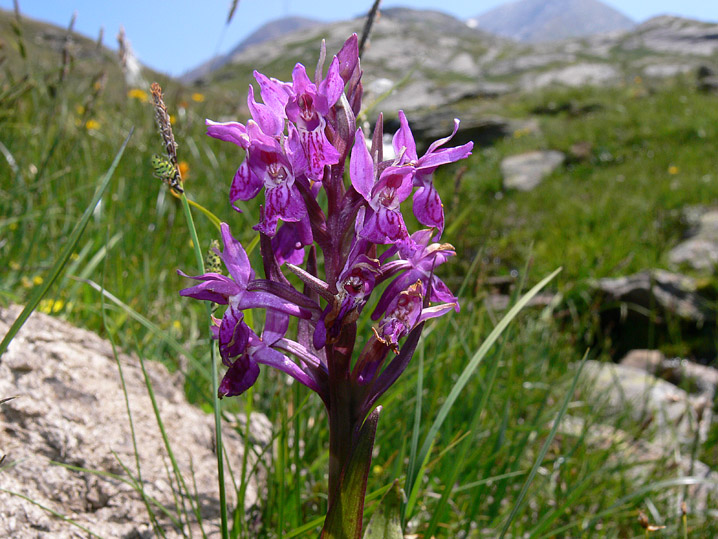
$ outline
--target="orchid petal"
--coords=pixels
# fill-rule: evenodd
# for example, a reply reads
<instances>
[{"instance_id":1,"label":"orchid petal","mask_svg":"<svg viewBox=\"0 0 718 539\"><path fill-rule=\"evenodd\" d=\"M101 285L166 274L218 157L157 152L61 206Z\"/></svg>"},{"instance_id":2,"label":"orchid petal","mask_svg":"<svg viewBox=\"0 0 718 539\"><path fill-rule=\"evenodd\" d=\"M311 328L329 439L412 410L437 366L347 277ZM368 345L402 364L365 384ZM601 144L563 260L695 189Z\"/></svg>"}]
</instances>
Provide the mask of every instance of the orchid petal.
<instances>
[{"instance_id":1,"label":"orchid petal","mask_svg":"<svg viewBox=\"0 0 718 539\"><path fill-rule=\"evenodd\" d=\"M413 199L413 212L419 222L423 225L438 228L440 237L444 227L444 214L443 207L438 192L431 182L428 186L419 187L414 194Z\"/></svg>"},{"instance_id":2,"label":"orchid petal","mask_svg":"<svg viewBox=\"0 0 718 539\"><path fill-rule=\"evenodd\" d=\"M205 123L207 127L207 135L220 140L231 142L245 149L249 146L249 139L246 128L244 125L238 122L232 122L220 123L207 119Z\"/></svg>"},{"instance_id":3,"label":"orchid petal","mask_svg":"<svg viewBox=\"0 0 718 539\"><path fill-rule=\"evenodd\" d=\"M235 239L231 234L229 227L226 223L221 223L221 232L224 248L220 256L229 272L241 289L246 289L247 284L253 273L248 257L240 242Z\"/></svg>"},{"instance_id":4,"label":"orchid petal","mask_svg":"<svg viewBox=\"0 0 718 539\"><path fill-rule=\"evenodd\" d=\"M256 382L260 371L259 366L246 355L243 355L235 360L224 376L218 387L218 397L228 397L237 396L243 393Z\"/></svg>"},{"instance_id":5,"label":"orchid petal","mask_svg":"<svg viewBox=\"0 0 718 539\"><path fill-rule=\"evenodd\" d=\"M230 189L230 201L232 204L239 200L247 201L253 198L257 195L264 185L261 179L255 173L250 170L247 160L244 160L235 174Z\"/></svg>"},{"instance_id":6,"label":"orchid petal","mask_svg":"<svg viewBox=\"0 0 718 539\"><path fill-rule=\"evenodd\" d=\"M398 156L404 153L405 157L412 161L418 160L415 141L404 112L401 109L398 113L400 124L400 129L395 134L392 140L392 144L396 155Z\"/></svg>"},{"instance_id":7,"label":"orchid petal","mask_svg":"<svg viewBox=\"0 0 718 539\"><path fill-rule=\"evenodd\" d=\"M350 163L350 176L353 187L367 201L371 201L371 194L374 184L374 169L372 159L366 144L365 138L361 129L357 129L355 136L355 142L351 152Z\"/></svg>"}]
</instances>

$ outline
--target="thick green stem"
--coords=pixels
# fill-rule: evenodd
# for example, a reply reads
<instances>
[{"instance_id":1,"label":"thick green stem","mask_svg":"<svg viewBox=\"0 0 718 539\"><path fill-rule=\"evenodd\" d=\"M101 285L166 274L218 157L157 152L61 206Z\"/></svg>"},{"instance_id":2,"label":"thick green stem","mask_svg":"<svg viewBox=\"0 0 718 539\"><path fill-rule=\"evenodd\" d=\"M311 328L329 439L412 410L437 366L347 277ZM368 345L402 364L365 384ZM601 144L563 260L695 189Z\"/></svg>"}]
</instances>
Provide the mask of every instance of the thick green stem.
<instances>
[{"instance_id":1,"label":"thick green stem","mask_svg":"<svg viewBox=\"0 0 718 539\"><path fill-rule=\"evenodd\" d=\"M328 512L322 532L321 539L360 539L362 530L363 513L367 481L370 468L377 424L381 408L379 407L372 412L361 427L352 445L348 459L344 463ZM343 452L345 448L338 448ZM350 440L353 435L349 434Z\"/></svg>"}]
</instances>

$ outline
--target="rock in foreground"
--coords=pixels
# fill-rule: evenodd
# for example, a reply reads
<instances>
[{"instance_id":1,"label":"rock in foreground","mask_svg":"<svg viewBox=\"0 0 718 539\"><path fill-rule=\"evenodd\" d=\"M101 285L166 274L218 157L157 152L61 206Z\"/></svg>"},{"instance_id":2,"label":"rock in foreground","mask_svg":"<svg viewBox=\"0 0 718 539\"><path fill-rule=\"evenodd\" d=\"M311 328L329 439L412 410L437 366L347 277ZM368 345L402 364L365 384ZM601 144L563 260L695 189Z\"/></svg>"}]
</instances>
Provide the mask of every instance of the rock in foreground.
<instances>
[{"instance_id":1,"label":"rock in foreground","mask_svg":"<svg viewBox=\"0 0 718 539\"><path fill-rule=\"evenodd\" d=\"M123 466L137 476L135 453L119 371L109 343L96 335L37 312L32 315L0 360L0 398L17 397L0 406L1 453L6 456L0 478L2 488L26 497L69 518L102 537L149 537L154 535L145 504L134 488L125 482L100 475L75 471L51 463L55 462L128 478ZM205 533L210 537L219 535L219 505L212 417L186 402L182 378L156 362L145 362L166 431L190 494L198 500ZM180 497L171 468L137 358L120 355L129 400L145 493L164 507L154 510L168 538L183 535L162 512L165 508L176 516L175 500ZM0 491L0 537L84 537L88 534L20 497ZM241 439L232 428L223 429L225 447L236 476L243 451ZM268 443L271 429L265 417L255 413L251 420L255 445ZM0 310L0 335L4 335L21 310L18 306ZM250 507L257 499L257 479L252 477L244 505ZM183 499L192 521L185 533L201 535L187 498ZM234 486L227 480L230 509L235 506Z\"/></svg>"}]
</instances>

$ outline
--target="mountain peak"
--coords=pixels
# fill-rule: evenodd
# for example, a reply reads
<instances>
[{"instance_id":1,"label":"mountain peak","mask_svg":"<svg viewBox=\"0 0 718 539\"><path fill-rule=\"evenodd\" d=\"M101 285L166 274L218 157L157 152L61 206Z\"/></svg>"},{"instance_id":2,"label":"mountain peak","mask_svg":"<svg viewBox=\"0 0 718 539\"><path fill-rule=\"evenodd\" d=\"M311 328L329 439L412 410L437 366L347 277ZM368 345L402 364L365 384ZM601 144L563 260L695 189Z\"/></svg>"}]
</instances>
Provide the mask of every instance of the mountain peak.
<instances>
[{"instance_id":1,"label":"mountain peak","mask_svg":"<svg viewBox=\"0 0 718 539\"><path fill-rule=\"evenodd\" d=\"M472 26L502 36L525 42L543 42L610 32L620 30L628 30L635 26L634 21L612 8L597 0L520 0L500 6L474 18L469 21Z\"/></svg>"}]
</instances>

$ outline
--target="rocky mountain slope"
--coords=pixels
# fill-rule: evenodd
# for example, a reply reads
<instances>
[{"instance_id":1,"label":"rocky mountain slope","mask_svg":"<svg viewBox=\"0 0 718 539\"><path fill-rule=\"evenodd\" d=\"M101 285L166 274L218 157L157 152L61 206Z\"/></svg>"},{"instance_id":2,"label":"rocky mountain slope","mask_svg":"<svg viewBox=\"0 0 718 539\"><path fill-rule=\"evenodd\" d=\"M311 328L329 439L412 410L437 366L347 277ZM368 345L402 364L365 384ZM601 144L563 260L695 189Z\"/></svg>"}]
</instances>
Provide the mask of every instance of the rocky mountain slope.
<instances>
[{"instance_id":1,"label":"rocky mountain slope","mask_svg":"<svg viewBox=\"0 0 718 539\"><path fill-rule=\"evenodd\" d=\"M599 33L628 30L636 25L633 21L618 11L596 0L522 0L502 5L470 20L469 24L486 31L522 42L542 42L573 37L583 37Z\"/></svg>"},{"instance_id":2,"label":"rocky mountain slope","mask_svg":"<svg viewBox=\"0 0 718 539\"><path fill-rule=\"evenodd\" d=\"M478 30L457 19L439 12L397 8L383 10L373 29L369 45L362 59L365 75L366 102L382 99L375 110L418 110L434 108L476 97L492 97L512 92L531 91L550 86L614 85L640 77L647 78L662 78L693 72L700 66L715 64L713 56L718 50L718 25L672 17L660 17L649 20L632 30L537 44L520 43ZM345 38L353 32L361 32L365 20L359 18L290 33L272 41L249 47L231 57L224 66L207 74L198 84L242 88L252 81L251 73L254 68L283 80L289 80L292 68L299 60L310 67L318 55L319 44L325 37L329 54L338 49Z\"/></svg>"},{"instance_id":3,"label":"rocky mountain slope","mask_svg":"<svg viewBox=\"0 0 718 539\"><path fill-rule=\"evenodd\" d=\"M205 76L210 72L221 67L244 50L250 46L272 41L290 33L321 26L326 23L314 19L290 16L271 21L261 26L226 54L217 56L190 70L182 75L181 79L188 81L196 80Z\"/></svg>"}]
</instances>

